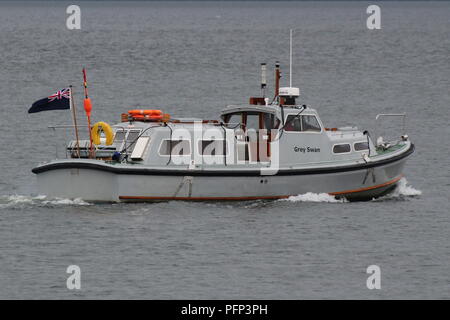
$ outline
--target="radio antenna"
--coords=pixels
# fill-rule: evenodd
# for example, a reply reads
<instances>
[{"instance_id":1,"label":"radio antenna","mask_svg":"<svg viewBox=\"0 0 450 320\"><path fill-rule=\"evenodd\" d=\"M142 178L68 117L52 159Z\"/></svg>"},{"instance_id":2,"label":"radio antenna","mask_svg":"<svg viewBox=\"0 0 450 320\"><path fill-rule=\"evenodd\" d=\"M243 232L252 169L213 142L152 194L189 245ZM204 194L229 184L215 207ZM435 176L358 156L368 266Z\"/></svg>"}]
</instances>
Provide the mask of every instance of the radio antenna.
<instances>
[{"instance_id":1,"label":"radio antenna","mask_svg":"<svg viewBox=\"0 0 450 320\"><path fill-rule=\"evenodd\" d=\"M292 87L292 39L293 29L290 29L290 77L289 86Z\"/></svg>"}]
</instances>

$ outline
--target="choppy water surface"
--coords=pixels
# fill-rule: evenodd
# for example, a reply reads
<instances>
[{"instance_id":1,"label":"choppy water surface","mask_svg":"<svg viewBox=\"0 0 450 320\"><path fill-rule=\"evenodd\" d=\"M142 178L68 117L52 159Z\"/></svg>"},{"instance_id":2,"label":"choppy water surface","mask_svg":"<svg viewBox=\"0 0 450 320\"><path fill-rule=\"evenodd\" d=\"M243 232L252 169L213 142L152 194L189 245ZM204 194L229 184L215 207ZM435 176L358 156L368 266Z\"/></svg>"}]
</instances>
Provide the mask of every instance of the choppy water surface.
<instances>
[{"instance_id":1,"label":"choppy water surface","mask_svg":"<svg viewBox=\"0 0 450 320\"><path fill-rule=\"evenodd\" d=\"M382 3L382 30L368 31L365 26L367 3L352 2L328 3L82 3L82 31L68 31L65 27L65 5L58 3L6 3L0 2L0 130L2 139L0 157L0 298L290 298L450 298L449 255L449 145L450 3ZM81 107L81 67L87 66L94 119L114 123L129 106L156 106L174 115L214 118L225 104L246 102L250 95L258 95L259 63L280 60L287 76L289 28L295 28L293 83L301 88L304 102L318 109L325 124L331 127L355 124L374 133L381 130L374 123L375 114L389 112L408 112L408 134L416 145L416 152L407 163L404 179L394 194L371 202L350 203L322 194L305 194L278 201L258 201L234 203L202 203L170 202L151 204L92 204L79 199L49 199L38 193L31 167L55 156L55 135L46 127L50 124L70 124L69 114L63 111L29 115L25 112L33 101L70 84L78 90L77 103ZM66 267L72 264L80 265L82 272L82 290L73 292L66 289ZM382 274L382 291L367 290L365 269L372 264L380 265Z\"/></svg>"}]
</instances>

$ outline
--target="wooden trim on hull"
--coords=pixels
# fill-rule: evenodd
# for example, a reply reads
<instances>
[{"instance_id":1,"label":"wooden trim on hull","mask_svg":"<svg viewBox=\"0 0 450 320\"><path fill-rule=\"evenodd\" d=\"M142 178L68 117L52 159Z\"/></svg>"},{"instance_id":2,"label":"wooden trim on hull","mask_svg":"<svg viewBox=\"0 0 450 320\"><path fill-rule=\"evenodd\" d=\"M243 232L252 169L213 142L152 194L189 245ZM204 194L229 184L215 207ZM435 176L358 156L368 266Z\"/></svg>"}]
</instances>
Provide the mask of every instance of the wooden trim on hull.
<instances>
[{"instance_id":1,"label":"wooden trim on hull","mask_svg":"<svg viewBox=\"0 0 450 320\"><path fill-rule=\"evenodd\" d=\"M247 197L243 196L235 197L172 197L150 196L119 196L119 199L125 201L168 201L172 200L191 201L238 201L261 200L270 200L285 199L290 197L292 195L280 195L278 196L251 196ZM391 187L399 181L403 176L403 174L396 178L379 185L351 190L336 192L327 193L333 196L352 195L352 198L356 194L372 190Z\"/></svg>"},{"instance_id":2,"label":"wooden trim on hull","mask_svg":"<svg viewBox=\"0 0 450 320\"><path fill-rule=\"evenodd\" d=\"M334 192L329 193L330 195L334 195L334 196L338 195L342 195L347 194L356 193L377 189L388 186L394 184L400 180L403 176L403 174L402 174L396 178L386 182L382 184L369 187L351 190L346 191Z\"/></svg>"}]
</instances>

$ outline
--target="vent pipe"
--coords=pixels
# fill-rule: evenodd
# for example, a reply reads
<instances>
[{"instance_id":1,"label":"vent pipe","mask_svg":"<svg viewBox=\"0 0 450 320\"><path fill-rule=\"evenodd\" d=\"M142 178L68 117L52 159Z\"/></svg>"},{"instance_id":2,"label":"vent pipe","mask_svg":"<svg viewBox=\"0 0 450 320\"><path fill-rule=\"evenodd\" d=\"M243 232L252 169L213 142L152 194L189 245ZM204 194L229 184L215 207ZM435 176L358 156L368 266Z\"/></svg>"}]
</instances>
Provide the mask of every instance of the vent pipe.
<instances>
[{"instance_id":1,"label":"vent pipe","mask_svg":"<svg viewBox=\"0 0 450 320\"><path fill-rule=\"evenodd\" d=\"M265 91L267 83L266 74L266 63L261 63L261 86L262 96L264 99L265 95Z\"/></svg>"},{"instance_id":2,"label":"vent pipe","mask_svg":"<svg viewBox=\"0 0 450 320\"><path fill-rule=\"evenodd\" d=\"M281 79L280 69L280 65L279 61L276 61L275 68L275 95L274 100L278 97L279 93L280 77Z\"/></svg>"}]
</instances>

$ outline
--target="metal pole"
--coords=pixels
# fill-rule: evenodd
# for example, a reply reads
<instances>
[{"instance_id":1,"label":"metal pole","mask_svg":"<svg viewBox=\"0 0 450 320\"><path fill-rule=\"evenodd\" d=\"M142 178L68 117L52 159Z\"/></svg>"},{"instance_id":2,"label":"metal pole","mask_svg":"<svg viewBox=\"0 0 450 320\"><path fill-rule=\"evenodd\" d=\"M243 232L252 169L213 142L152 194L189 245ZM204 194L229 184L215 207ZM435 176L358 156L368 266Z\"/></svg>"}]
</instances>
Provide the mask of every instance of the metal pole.
<instances>
[{"instance_id":1,"label":"metal pole","mask_svg":"<svg viewBox=\"0 0 450 320\"><path fill-rule=\"evenodd\" d=\"M290 29L290 75L289 86L292 87L292 37L293 29Z\"/></svg>"},{"instance_id":2,"label":"metal pole","mask_svg":"<svg viewBox=\"0 0 450 320\"><path fill-rule=\"evenodd\" d=\"M261 89L263 98L265 98L265 90L267 81L266 80L266 63L261 63Z\"/></svg>"},{"instance_id":3,"label":"metal pole","mask_svg":"<svg viewBox=\"0 0 450 320\"><path fill-rule=\"evenodd\" d=\"M80 158L80 154L79 137L77 123L76 112L75 105L73 97L73 88L71 84L70 86L70 96L71 106L73 113L73 120L75 128L76 141L77 153L77 157Z\"/></svg>"},{"instance_id":4,"label":"metal pole","mask_svg":"<svg viewBox=\"0 0 450 320\"><path fill-rule=\"evenodd\" d=\"M279 90L280 72L280 65L278 61L276 61L275 68L275 92L274 101L279 95Z\"/></svg>"},{"instance_id":5,"label":"metal pole","mask_svg":"<svg viewBox=\"0 0 450 320\"><path fill-rule=\"evenodd\" d=\"M88 91L87 82L86 71L84 67L82 71L83 73L83 81L85 97L84 102L84 106L87 117L88 126L90 142L89 153L89 158L93 158L94 157L93 153L93 145L91 129L91 123L90 119L92 107L91 101L89 97L88 96Z\"/></svg>"}]
</instances>

